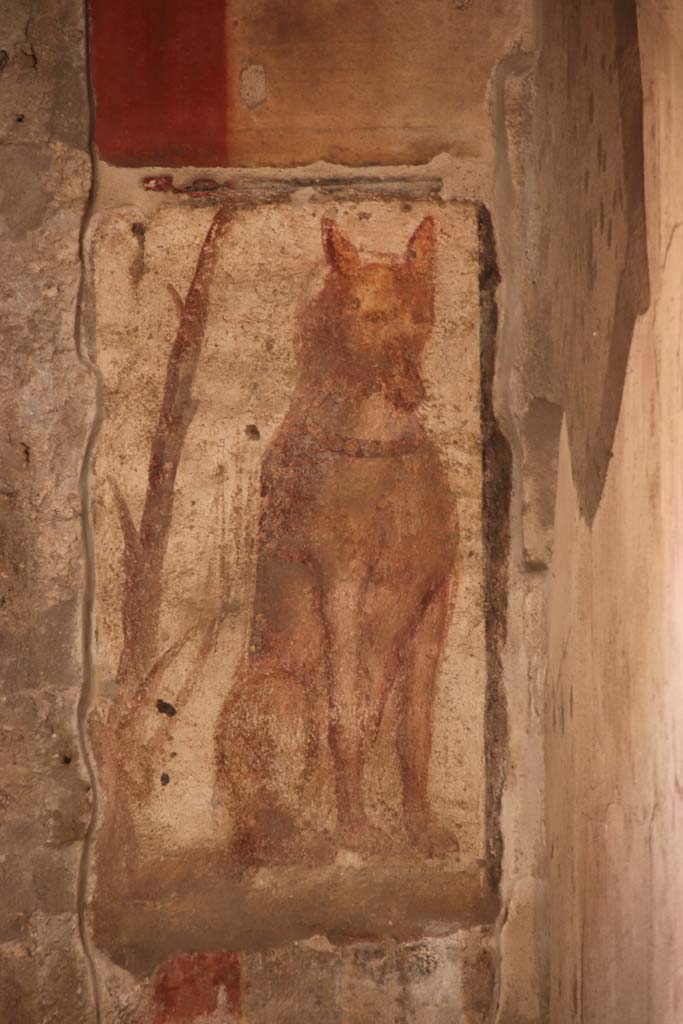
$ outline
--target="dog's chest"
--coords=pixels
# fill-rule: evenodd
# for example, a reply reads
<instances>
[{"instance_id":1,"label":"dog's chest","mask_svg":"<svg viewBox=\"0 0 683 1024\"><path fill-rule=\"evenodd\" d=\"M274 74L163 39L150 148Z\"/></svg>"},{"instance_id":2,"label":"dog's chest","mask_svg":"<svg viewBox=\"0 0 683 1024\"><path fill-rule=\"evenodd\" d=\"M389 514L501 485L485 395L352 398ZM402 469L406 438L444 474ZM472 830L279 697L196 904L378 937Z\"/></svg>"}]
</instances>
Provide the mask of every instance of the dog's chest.
<instances>
[{"instance_id":1,"label":"dog's chest","mask_svg":"<svg viewBox=\"0 0 683 1024\"><path fill-rule=\"evenodd\" d=\"M388 544L410 541L421 543L426 532L438 536L439 543L448 544L455 531L454 502L440 460L429 444L424 444L420 450L399 456L355 457L328 451L279 451L269 463L264 481L264 516L268 521L268 536L275 542L297 539L299 545L319 547L326 544L353 539L358 542L382 539Z\"/></svg>"}]
</instances>

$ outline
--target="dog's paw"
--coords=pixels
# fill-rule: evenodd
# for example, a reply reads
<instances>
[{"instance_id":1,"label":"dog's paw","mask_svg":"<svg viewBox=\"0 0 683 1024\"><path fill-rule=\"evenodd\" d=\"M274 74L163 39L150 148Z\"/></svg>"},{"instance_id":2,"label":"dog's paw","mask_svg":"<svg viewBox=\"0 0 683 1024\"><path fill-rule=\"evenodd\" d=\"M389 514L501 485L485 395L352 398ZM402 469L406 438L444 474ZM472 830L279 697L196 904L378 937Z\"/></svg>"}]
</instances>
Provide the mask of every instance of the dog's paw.
<instances>
[{"instance_id":1,"label":"dog's paw","mask_svg":"<svg viewBox=\"0 0 683 1024\"><path fill-rule=\"evenodd\" d=\"M387 832L369 821L365 815L355 815L352 820L339 823L336 834L336 841L338 850L359 854L363 856L375 856L381 854L388 853L393 845L391 837Z\"/></svg>"},{"instance_id":2,"label":"dog's paw","mask_svg":"<svg viewBox=\"0 0 683 1024\"><path fill-rule=\"evenodd\" d=\"M447 828L430 822L422 827L409 829L410 846L421 854L429 858L438 858L456 854L459 850L459 842L455 834Z\"/></svg>"}]
</instances>

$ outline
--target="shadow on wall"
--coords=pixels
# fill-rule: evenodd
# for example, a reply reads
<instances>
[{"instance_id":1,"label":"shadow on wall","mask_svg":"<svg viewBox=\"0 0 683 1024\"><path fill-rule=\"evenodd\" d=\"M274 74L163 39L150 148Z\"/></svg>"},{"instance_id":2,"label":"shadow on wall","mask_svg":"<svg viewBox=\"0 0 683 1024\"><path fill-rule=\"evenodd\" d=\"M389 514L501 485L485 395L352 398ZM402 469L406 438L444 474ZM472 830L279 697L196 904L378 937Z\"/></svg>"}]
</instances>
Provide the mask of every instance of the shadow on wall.
<instances>
[{"instance_id":1,"label":"shadow on wall","mask_svg":"<svg viewBox=\"0 0 683 1024\"><path fill-rule=\"evenodd\" d=\"M591 0L579 5L544 3L543 24L544 44L538 70L538 108L536 144L539 161L539 210L541 219L537 271L537 302L535 366L530 368L532 392L563 405L567 420L574 480L583 517L592 522L600 501L611 456L635 320L649 305L643 158L643 104L637 17L635 0L616 0L610 5ZM558 236L571 240L570 247L556 245Z\"/></svg>"}]
</instances>

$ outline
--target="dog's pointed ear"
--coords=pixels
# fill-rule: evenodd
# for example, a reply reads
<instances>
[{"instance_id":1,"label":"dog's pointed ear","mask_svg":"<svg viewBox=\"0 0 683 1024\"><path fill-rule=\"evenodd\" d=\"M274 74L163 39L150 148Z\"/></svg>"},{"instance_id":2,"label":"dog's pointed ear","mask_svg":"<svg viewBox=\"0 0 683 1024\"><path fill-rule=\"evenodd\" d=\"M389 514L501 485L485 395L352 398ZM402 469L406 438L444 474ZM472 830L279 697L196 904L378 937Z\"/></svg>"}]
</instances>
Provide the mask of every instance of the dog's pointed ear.
<instances>
[{"instance_id":1,"label":"dog's pointed ear","mask_svg":"<svg viewBox=\"0 0 683 1024\"><path fill-rule=\"evenodd\" d=\"M406 259L422 272L431 273L434 264L436 247L436 228L434 220L431 216L427 216L421 222L413 233L407 245L406 254Z\"/></svg>"},{"instance_id":2,"label":"dog's pointed ear","mask_svg":"<svg viewBox=\"0 0 683 1024\"><path fill-rule=\"evenodd\" d=\"M334 269L343 274L347 274L358 268L360 264L360 257L356 248L341 230L335 221L327 218L322 218L322 233L323 247L328 264Z\"/></svg>"}]
</instances>

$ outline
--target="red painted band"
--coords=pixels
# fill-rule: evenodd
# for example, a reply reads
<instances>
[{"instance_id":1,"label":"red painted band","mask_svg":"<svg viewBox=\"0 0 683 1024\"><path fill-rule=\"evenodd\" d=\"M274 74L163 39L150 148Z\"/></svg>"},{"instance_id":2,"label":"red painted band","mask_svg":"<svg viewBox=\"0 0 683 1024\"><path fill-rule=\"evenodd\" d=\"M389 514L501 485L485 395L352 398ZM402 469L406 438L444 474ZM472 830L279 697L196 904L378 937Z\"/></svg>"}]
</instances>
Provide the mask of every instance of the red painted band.
<instances>
[{"instance_id":1,"label":"red painted band","mask_svg":"<svg viewBox=\"0 0 683 1024\"><path fill-rule=\"evenodd\" d=\"M91 70L95 95L95 139L101 158L118 165L207 166L227 164L228 125L227 0L91 0Z\"/></svg>"}]
</instances>

